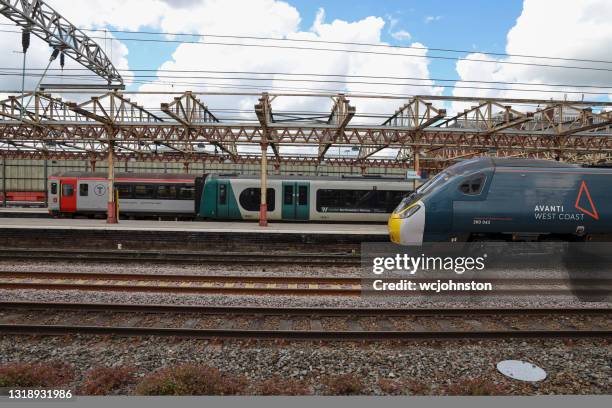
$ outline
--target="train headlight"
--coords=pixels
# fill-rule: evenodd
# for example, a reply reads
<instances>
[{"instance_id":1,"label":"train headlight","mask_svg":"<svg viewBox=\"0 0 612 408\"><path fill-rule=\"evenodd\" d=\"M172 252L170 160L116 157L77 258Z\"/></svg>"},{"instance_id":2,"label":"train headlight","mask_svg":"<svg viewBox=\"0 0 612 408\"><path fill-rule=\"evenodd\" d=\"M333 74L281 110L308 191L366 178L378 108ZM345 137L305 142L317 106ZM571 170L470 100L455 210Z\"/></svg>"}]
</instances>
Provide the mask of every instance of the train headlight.
<instances>
[{"instance_id":1,"label":"train headlight","mask_svg":"<svg viewBox=\"0 0 612 408\"><path fill-rule=\"evenodd\" d=\"M421 207L420 205L415 205L411 207L410 207L404 211L398 214L400 218L404 219L410 217L418 211Z\"/></svg>"}]
</instances>

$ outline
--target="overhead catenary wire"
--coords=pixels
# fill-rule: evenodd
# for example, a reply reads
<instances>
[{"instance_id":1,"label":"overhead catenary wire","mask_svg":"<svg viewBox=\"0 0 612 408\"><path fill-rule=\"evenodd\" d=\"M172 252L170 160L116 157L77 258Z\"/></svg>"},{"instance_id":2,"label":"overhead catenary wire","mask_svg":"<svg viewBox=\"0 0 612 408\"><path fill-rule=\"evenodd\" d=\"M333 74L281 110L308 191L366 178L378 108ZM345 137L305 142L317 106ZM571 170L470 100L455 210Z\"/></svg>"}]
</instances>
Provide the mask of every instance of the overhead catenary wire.
<instances>
[{"instance_id":1,"label":"overhead catenary wire","mask_svg":"<svg viewBox=\"0 0 612 408\"><path fill-rule=\"evenodd\" d=\"M132 76L123 74L125 79L133 83L140 83L189 86L210 87L216 87L216 83L191 82L190 80L204 79L209 81L224 80L229 80L257 82L267 81L268 82L300 82L324 84L329 83L352 85L375 86L427 87L428 88L443 87L443 85L415 83L378 82L360 81L327 80L284 78L232 77L194 76L143 75L134 75ZM605 92L599 92L587 90L570 89L518 88L502 87L472 86L455 85L451 88L460 89L485 90L493 90L517 92L528 92L549 93L572 94L599 95L609 95L612 91ZM61 75L53 75L47 75L48 78L59 78L88 79L98 78L94 75L77 75L73 74ZM0 76L21 76L22 74L15 72L2 72L0 69ZM158 81L150 80L139 80L135 78L146 78L159 79ZM26 73L28 77L36 77L39 75ZM162 81L170 79L179 80L185 81ZM603 89L612 89L612 87L603 87ZM337 90L344 93L348 90ZM566 86L574 88L571 84ZM310 88L298 88L301 89L312 89ZM268 89L271 87L262 87Z\"/></svg>"},{"instance_id":2,"label":"overhead catenary wire","mask_svg":"<svg viewBox=\"0 0 612 408\"><path fill-rule=\"evenodd\" d=\"M557 84L545 83L537 83L510 81L487 81L481 80L453 79L435 78L413 77L400 76L374 75L342 74L320 73L279 72L277 71L246 71L224 70L192 70L132 68L130 69L118 69L118 71L127 73L134 72L189 73L193 73L197 74L201 73L238 74L263 75L296 76L333 77L356 78L384 79L399 80L409 80L447 82L481 83L490 84L503 84L516 85L539 86L564 87L587 88L612 88L612 85ZM89 70L81 68L69 68L61 71L80 71L89 72ZM10 67L0 67L0 70L20 70L20 68ZM27 68L31 71L43 70L43 68ZM186 77L180 76L180 78L194 78L192 77ZM59 70L51 68L50 71Z\"/></svg>"},{"instance_id":3,"label":"overhead catenary wire","mask_svg":"<svg viewBox=\"0 0 612 408\"><path fill-rule=\"evenodd\" d=\"M555 68L597 71L612 72L612 68L581 66L559 65L500 60L493 60L453 57L438 55L407 54L366 50L346 49L310 47L289 46L270 44L256 44L202 41L193 41L161 39L122 37L118 37L110 39L114 41L160 43L191 44L205 46L225 46L248 47L256 47L278 49L283 49L309 51L340 52L374 55L419 58L440 59L444 60L467 61L483 63L506 64L524 66L533 66L543 68ZM0 32L6 32L17 33L17 31L7 30L0 30ZM91 36L90 38L104 40L104 37ZM611 62L604 62L597 62L607 64ZM428 50L424 46L422 50Z\"/></svg>"},{"instance_id":4,"label":"overhead catenary wire","mask_svg":"<svg viewBox=\"0 0 612 408\"><path fill-rule=\"evenodd\" d=\"M155 35L174 36L223 38L289 42L312 43L375 47L402 49L426 49L434 51L460 53L478 53L497 56L555 60L565 61L584 62L612 64L611 60L605 60L582 58L574 58L514 53L504 53L480 50L474 50L428 47L422 47L405 45L343 41L282 37L235 35L207 33L185 33L154 31L106 29L87 29L83 28L82 31L112 33L150 35ZM0 25L9 26L13 26L11 24L3 23Z\"/></svg>"}]
</instances>

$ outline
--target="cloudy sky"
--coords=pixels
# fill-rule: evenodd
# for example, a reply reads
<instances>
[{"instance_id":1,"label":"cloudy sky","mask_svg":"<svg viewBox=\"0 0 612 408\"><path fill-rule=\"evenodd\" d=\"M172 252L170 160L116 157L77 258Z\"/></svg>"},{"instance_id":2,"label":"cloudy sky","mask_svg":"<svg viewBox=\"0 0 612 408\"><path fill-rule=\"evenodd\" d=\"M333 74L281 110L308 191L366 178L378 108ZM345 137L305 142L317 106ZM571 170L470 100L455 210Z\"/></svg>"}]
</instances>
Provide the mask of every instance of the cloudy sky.
<instances>
[{"instance_id":1,"label":"cloudy sky","mask_svg":"<svg viewBox=\"0 0 612 408\"><path fill-rule=\"evenodd\" d=\"M609 51L612 40L612 0L471 0L467 1L441 0L433 2L376 0L298 0L294 1L252 0L46 0L72 22L83 29L98 41L124 76L130 90L259 91L317 91L411 95L419 94L584 99L610 99L612 63L598 62L612 60ZM0 78L0 90L20 90L20 78L13 73L21 67L20 38L10 20L1 18L0 35L4 73ZM208 97L205 101L212 107L237 111L220 111L218 115L241 115L241 110L252 110L254 98L243 97L221 98ZM326 111L330 102L308 98L290 101L280 98L275 101L275 109ZM27 63L28 69L45 68L50 51L42 41L33 40ZM392 112L401 103L363 99L355 103L359 112L377 114ZM74 82L76 63L68 62L63 77L49 77L46 82ZM243 37L269 37L322 42L256 40ZM160 100L146 96L142 103L157 107ZM25 86L32 88L38 79L31 76ZM565 59L542 59L528 56L561 57ZM366 46L339 44L334 42L371 44ZM374 45L394 45L408 48L384 47ZM137 31L162 34L129 33ZM461 107L448 105L450 111ZM56 60L51 68L59 68Z\"/></svg>"}]
</instances>

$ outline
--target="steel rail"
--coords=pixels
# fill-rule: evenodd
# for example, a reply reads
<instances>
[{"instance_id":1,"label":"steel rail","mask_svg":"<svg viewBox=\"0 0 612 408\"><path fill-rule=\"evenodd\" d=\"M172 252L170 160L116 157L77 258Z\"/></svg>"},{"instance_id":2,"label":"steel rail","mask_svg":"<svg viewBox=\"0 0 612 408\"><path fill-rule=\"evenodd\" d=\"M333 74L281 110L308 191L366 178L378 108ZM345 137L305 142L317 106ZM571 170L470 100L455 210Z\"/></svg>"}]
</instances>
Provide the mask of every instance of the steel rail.
<instances>
[{"instance_id":1,"label":"steel rail","mask_svg":"<svg viewBox=\"0 0 612 408\"><path fill-rule=\"evenodd\" d=\"M424 294L420 290L396 292L376 292L369 289L372 279L363 279L355 277L277 276L262 276L192 275L100 273L21 272L3 271L0 275L0 289L64 290L173 293L200 294L284 295L315 295L356 296L360 295L393 296L411 296ZM593 281L586 279L570 281L565 279L533 279L502 278L480 279L476 278L473 282L486 282L496 285L492 291L487 293L468 291L464 293L443 292L439 295L465 295L474 294L515 295L538 294L559 295L572 293L605 294L612 292L609 280L597 280L597 286ZM422 279L421 281L429 282L433 279Z\"/></svg>"},{"instance_id":2,"label":"steel rail","mask_svg":"<svg viewBox=\"0 0 612 408\"><path fill-rule=\"evenodd\" d=\"M472 315L476 316L499 315L612 315L612 307L608 308L596 307L590 308L519 308L515 309L509 308L398 308L360 307L356 308L338 307L287 307L245 306L214 306L192 305L119 303L49 302L4 301L0 301L0 310L25 310L102 311L160 313L179 313L249 315L255 314L262 315L331 316L373 316L382 315L391 317L396 316L461 316Z\"/></svg>"},{"instance_id":3,"label":"steel rail","mask_svg":"<svg viewBox=\"0 0 612 408\"><path fill-rule=\"evenodd\" d=\"M228 252L221 253L217 252L194 252L115 250L92 250L18 249L0 249L0 259L21 259L25 256L30 259L45 260L68 260L77 261L81 260L110 262L131 261L196 263L203 262L207 263L256 264L332 264L336 265L341 264L356 265L360 264L360 257L353 254L294 253Z\"/></svg>"},{"instance_id":4,"label":"steel rail","mask_svg":"<svg viewBox=\"0 0 612 408\"><path fill-rule=\"evenodd\" d=\"M612 330L602 328L586 329L536 330L532 329L482 330L457 330L453 329L431 330L348 330L344 331L332 330L288 330L216 328L201 329L186 327L141 327L85 325L11 324L0 324L0 333L9 334L63 335L68 334L83 334L137 336L167 336L209 338L318 340L404 340L427 339L471 339L546 338L612 338ZM287 308L252 307L226 307L162 305L47 303L15 302L0 302L0 310L50 310L103 311L175 313L202 313L223 315L248 314L296 316L351 316L375 316L379 317L404 316L454 316L513 315L522 316L531 314L560 316L567 315L610 315L612 309L433 309L411 309Z\"/></svg>"}]
</instances>

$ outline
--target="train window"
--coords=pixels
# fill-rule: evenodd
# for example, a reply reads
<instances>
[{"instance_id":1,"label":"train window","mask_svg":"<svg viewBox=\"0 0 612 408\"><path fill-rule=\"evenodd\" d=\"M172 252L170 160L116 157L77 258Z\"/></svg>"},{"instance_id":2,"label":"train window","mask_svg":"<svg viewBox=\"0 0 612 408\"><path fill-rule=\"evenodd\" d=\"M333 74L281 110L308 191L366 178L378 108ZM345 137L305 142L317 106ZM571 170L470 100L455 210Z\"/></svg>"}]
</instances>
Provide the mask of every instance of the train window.
<instances>
[{"instance_id":1,"label":"train window","mask_svg":"<svg viewBox=\"0 0 612 408\"><path fill-rule=\"evenodd\" d=\"M62 196L66 197L70 197L73 196L74 192L74 186L71 184L62 184Z\"/></svg>"},{"instance_id":2,"label":"train window","mask_svg":"<svg viewBox=\"0 0 612 408\"><path fill-rule=\"evenodd\" d=\"M51 194L55 195L56 193L57 195L57 183L53 182L55 183L51 183Z\"/></svg>"},{"instance_id":3,"label":"train window","mask_svg":"<svg viewBox=\"0 0 612 408\"><path fill-rule=\"evenodd\" d=\"M464 182L459 186L460 191L465 194L470 195L477 195L481 192L485 182L486 177L482 173L477 175L473 176Z\"/></svg>"},{"instance_id":4,"label":"train window","mask_svg":"<svg viewBox=\"0 0 612 408\"><path fill-rule=\"evenodd\" d=\"M172 185L158 185L157 188L157 198L160 199L169 199L173 200L176 199L177 195L176 186Z\"/></svg>"},{"instance_id":5,"label":"train window","mask_svg":"<svg viewBox=\"0 0 612 408\"><path fill-rule=\"evenodd\" d=\"M121 199L128 199L132 198L131 190L131 186L129 185L115 185L115 187L118 192L118 197Z\"/></svg>"},{"instance_id":6,"label":"train window","mask_svg":"<svg viewBox=\"0 0 612 408\"><path fill-rule=\"evenodd\" d=\"M260 207L261 193L261 188L247 188L241 192L239 198L239 202L241 207L248 211L259 211ZM267 211L274 211L275 207L275 190L272 188L268 188L266 193Z\"/></svg>"},{"instance_id":7,"label":"train window","mask_svg":"<svg viewBox=\"0 0 612 408\"><path fill-rule=\"evenodd\" d=\"M405 192L401 191L388 190L355 190L333 189L319 189L317 193L316 203L318 212L351 212L374 213L389 213L397 206Z\"/></svg>"},{"instance_id":8,"label":"train window","mask_svg":"<svg viewBox=\"0 0 612 408\"><path fill-rule=\"evenodd\" d=\"M284 187L284 204L287 205L292 205L293 203L293 186L289 185L285 186Z\"/></svg>"},{"instance_id":9,"label":"train window","mask_svg":"<svg viewBox=\"0 0 612 408\"><path fill-rule=\"evenodd\" d=\"M150 199L154 198L154 194L155 190L154 186L150 185L146 185L142 184L144 185L135 185L133 191L134 198L139 199Z\"/></svg>"},{"instance_id":10,"label":"train window","mask_svg":"<svg viewBox=\"0 0 612 408\"><path fill-rule=\"evenodd\" d=\"M82 196L88 196L88 184L80 184L79 187L79 195Z\"/></svg>"},{"instance_id":11,"label":"train window","mask_svg":"<svg viewBox=\"0 0 612 408\"><path fill-rule=\"evenodd\" d=\"M182 186L179 188L179 192L178 199L181 200L194 200L195 198L195 186Z\"/></svg>"},{"instance_id":12,"label":"train window","mask_svg":"<svg viewBox=\"0 0 612 408\"><path fill-rule=\"evenodd\" d=\"M425 194L441 185L445 182L450 178L450 174L446 172L442 172L432 178L418 188L416 192L420 194Z\"/></svg>"},{"instance_id":13,"label":"train window","mask_svg":"<svg viewBox=\"0 0 612 408\"><path fill-rule=\"evenodd\" d=\"M298 205L305 205L307 204L308 196L308 187L306 186L298 186Z\"/></svg>"},{"instance_id":14,"label":"train window","mask_svg":"<svg viewBox=\"0 0 612 408\"><path fill-rule=\"evenodd\" d=\"M219 198L218 196L219 204L222 205L226 205L227 203L227 189L225 184L221 184L220 186L219 184Z\"/></svg>"}]
</instances>

